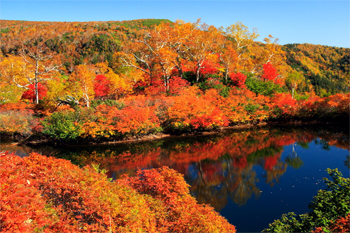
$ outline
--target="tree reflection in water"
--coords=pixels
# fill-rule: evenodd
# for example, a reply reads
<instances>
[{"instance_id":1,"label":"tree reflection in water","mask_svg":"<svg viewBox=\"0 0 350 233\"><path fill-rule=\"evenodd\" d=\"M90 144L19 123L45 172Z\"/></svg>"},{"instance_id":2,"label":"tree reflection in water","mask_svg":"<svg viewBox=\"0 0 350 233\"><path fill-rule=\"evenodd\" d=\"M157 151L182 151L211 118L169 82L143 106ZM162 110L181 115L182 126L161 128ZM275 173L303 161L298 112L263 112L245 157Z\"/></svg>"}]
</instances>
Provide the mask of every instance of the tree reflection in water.
<instances>
[{"instance_id":1,"label":"tree reflection in water","mask_svg":"<svg viewBox=\"0 0 350 233\"><path fill-rule=\"evenodd\" d=\"M294 145L293 143L292 151L286 158L285 160L288 165L289 166L290 166L295 169L299 169L303 164L303 162L300 157L299 158L295 150ZM307 143L307 147L308 149L308 145Z\"/></svg>"},{"instance_id":2,"label":"tree reflection in water","mask_svg":"<svg viewBox=\"0 0 350 233\"><path fill-rule=\"evenodd\" d=\"M260 195L260 191L256 184L259 181L256 177L256 172L252 169L253 163L243 168L236 167L232 166L232 162L225 158L225 160L207 164L199 162L190 168L196 170L199 175L190 177L185 173L185 177L191 185L191 194L194 195L199 203L209 203L218 211L222 209L227 203L229 197L236 203L239 205L244 205L254 194L257 199Z\"/></svg>"},{"instance_id":3,"label":"tree reflection in water","mask_svg":"<svg viewBox=\"0 0 350 233\"><path fill-rule=\"evenodd\" d=\"M230 196L233 201L239 205L243 205L252 197L253 193L257 199L260 195L260 189L255 184L259 181L256 177L256 173L252 168L252 164L239 172L238 170L237 175L240 177L237 177L236 181L237 187L235 191L231 193L230 192Z\"/></svg>"},{"instance_id":4,"label":"tree reflection in water","mask_svg":"<svg viewBox=\"0 0 350 233\"><path fill-rule=\"evenodd\" d=\"M228 132L214 136L168 139L145 143L98 147L94 146L84 147L71 147L64 149L48 149L42 150L44 155L46 150L49 155L67 159L80 166L92 164L97 164L108 170L107 176L116 179L124 174L133 175L138 168L145 169L164 166L168 166L184 174L186 181L191 185L190 190L200 203L210 203L218 212L224 207L230 199L238 205L245 205L251 197L259 198L261 192L257 186L259 180L253 166L258 166L263 169L265 174L262 178L271 186L275 185L287 170L287 166L297 169L303 166L303 162L294 150L295 143L303 148L308 148L308 143L317 140L321 145L323 149L329 149L329 145L349 150L349 139L348 132L317 127L313 128L260 128L252 130L247 130ZM282 162L281 157L285 145L293 145L291 153ZM350 157L346 157L344 164L348 166ZM34 149L21 149L21 153L25 151L31 151ZM17 150L6 147L7 150Z\"/></svg>"}]
</instances>

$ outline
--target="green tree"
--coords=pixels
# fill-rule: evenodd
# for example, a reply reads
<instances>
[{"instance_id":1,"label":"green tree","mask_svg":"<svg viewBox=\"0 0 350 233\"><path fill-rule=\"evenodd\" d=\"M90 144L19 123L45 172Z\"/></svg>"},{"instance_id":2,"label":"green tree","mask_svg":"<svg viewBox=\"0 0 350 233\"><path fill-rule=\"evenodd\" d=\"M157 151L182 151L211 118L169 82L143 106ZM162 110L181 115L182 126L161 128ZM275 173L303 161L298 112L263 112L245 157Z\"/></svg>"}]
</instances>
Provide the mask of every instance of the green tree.
<instances>
[{"instance_id":1,"label":"green tree","mask_svg":"<svg viewBox=\"0 0 350 233\"><path fill-rule=\"evenodd\" d=\"M257 78L253 77L248 77L246 80L245 84L249 90L253 92L257 95L260 94L266 96L271 96L275 93L279 93L284 92L283 88L278 85L279 84L274 84L273 82L269 81L263 81Z\"/></svg>"}]
</instances>

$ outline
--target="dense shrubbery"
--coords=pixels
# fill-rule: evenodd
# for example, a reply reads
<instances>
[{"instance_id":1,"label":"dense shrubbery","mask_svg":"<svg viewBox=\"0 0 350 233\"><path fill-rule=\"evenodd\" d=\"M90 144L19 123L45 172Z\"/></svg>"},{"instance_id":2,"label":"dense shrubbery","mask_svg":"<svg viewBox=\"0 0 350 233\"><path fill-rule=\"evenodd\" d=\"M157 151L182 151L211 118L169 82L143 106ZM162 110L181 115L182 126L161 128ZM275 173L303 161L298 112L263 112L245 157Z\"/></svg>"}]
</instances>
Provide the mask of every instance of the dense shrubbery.
<instances>
[{"instance_id":1,"label":"dense shrubbery","mask_svg":"<svg viewBox=\"0 0 350 233\"><path fill-rule=\"evenodd\" d=\"M265 81L255 78L248 78L245 84L249 90L253 92L257 95L260 94L260 95L269 96L271 97L274 93L279 93L284 92L284 90L281 86L270 81Z\"/></svg>"},{"instance_id":2,"label":"dense shrubbery","mask_svg":"<svg viewBox=\"0 0 350 233\"><path fill-rule=\"evenodd\" d=\"M136 177L129 177L111 182L106 178L105 174L96 167L87 166L82 169L65 160L47 157L34 153L28 157L22 158L6 152L0 154L1 165L0 172L0 192L2 199L0 210L0 231L17 231L24 232L47 231L70 232L82 231L115 232L137 232L141 231L152 232L182 232L186 231L199 232L235 232L235 228L209 206L199 205L189 194L188 186L180 174L166 167L145 171L140 171Z\"/></svg>"},{"instance_id":3,"label":"dense shrubbery","mask_svg":"<svg viewBox=\"0 0 350 233\"><path fill-rule=\"evenodd\" d=\"M30 108L33 106L21 103L23 104L5 104L0 106L0 133L13 134L20 134L26 136L30 135L33 133L41 132L42 128L39 119L34 116L34 111Z\"/></svg>"},{"instance_id":4,"label":"dense shrubbery","mask_svg":"<svg viewBox=\"0 0 350 233\"><path fill-rule=\"evenodd\" d=\"M328 168L327 172L331 176L332 180L324 179L327 186L326 190L320 190L309 206L311 212L297 216L292 212L282 215L281 219L275 221L271 224L269 224L269 228L265 229L264 232L310 232L315 230L315 232L349 232L350 198L350 179L342 177L342 174L336 169L332 170Z\"/></svg>"},{"instance_id":5,"label":"dense shrubbery","mask_svg":"<svg viewBox=\"0 0 350 233\"><path fill-rule=\"evenodd\" d=\"M56 112L46 118L42 123L44 128L43 133L47 135L56 139L63 140L73 140L77 138L77 137L81 135L81 131L80 126L77 122L76 114L75 111L71 111L68 110L64 111Z\"/></svg>"},{"instance_id":6,"label":"dense shrubbery","mask_svg":"<svg viewBox=\"0 0 350 233\"><path fill-rule=\"evenodd\" d=\"M79 106L65 106L59 107L52 113L48 113L40 120L35 115L44 115L38 106L22 104L5 104L0 107L0 131L14 134L30 135L33 133L45 135L53 139L65 142L82 139L104 140L119 139L126 137L139 136L161 132L191 132L216 129L224 126L275 120L321 120L332 121L336 119L347 119L349 115L349 95L339 94L322 98L316 96L303 100L293 99L291 95L286 93L276 93L271 96L257 95L249 89L233 87L228 93L228 97L223 97L214 87L203 91L195 85L180 90L177 95L139 95L126 97L118 101L106 100L94 101L91 108Z\"/></svg>"}]
</instances>

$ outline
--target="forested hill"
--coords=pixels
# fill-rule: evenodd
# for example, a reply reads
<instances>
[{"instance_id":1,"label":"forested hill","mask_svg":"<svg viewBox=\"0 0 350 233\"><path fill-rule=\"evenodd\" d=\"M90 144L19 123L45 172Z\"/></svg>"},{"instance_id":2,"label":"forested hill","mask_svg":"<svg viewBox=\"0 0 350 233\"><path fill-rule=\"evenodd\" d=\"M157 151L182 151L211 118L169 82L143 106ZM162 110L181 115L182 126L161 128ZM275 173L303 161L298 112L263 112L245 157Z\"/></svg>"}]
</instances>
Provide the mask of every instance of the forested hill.
<instances>
[{"instance_id":1,"label":"forested hill","mask_svg":"<svg viewBox=\"0 0 350 233\"><path fill-rule=\"evenodd\" d=\"M108 61L111 66L114 62L113 55L116 51L120 51L124 41L126 41L138 31L143 30L149 30L153 26L162 23L173 23L169 20L163 19L139 19L141 20L117 21L80 22L45 22L29 21L7 20L0 20L0 29L1 47L0 56L6 56L10 54L17 55L19 54L21 46L38 40L45 40L48 47L52 50L65 56L65 65L68 71L72 71L74 65L78 65L84 63L95 63Z\"/></svg>"},{"instance_id":2,"label":"forested hill","mask_svg":"<svg viewBox=\"0 0 350 233\"><path fill-rule=\"evenodd\" d=\"M350 48L344 48L310 44L287 44L281 47L286 52L287 64L301 73L310 80L315 89L317 94L321 95L325 92L335 93L341 91L348 91L350 76L349 72Z\"/></svg>"},{"instance_id":3,"label":"forested hill","mask_svg":"<svg viewBox=\"0 0 350 233\"><path fill-rule=\"evenodd\" d=\"M43 22L8 20L0 20L0 35L1 43L0 58L8 57L9 54L19 56L23 45L34 45L44 41L47 47L61 56L67 76L73 72L76 66L82 64L94 64L104 62L117 73L123 73L116 52L120 52L129 45L131 39L135 39L142 31L144 35L156 25L163 23L170 23L171 28L174 22L164 19L141 19L128 21L84 22ZM306 92L315 91L317 95L322 96L342 92L346 92L349 85L349 59L350 49L308 44L289 44L281 46L272 37L266 38L265 43L256 42L257 35L242 24L237 24L231 34L236 30L241 30L246 37L242 39L244 46L239 47L234 37L227 36L228 40L233 40L233 49L238 55L230 60L237 63L230 65L233 72L244 72L259 75L262 71L262 64L270 62L284 78L291 72L296 71L304 75L305 81L299 84L298 92ZM218 66L212 64L211 68L227 74L229 67L223 67L222 62ZM218 37L205 36L201 39L211 39L215 41ZM207 30L209 34L212 28L202 25L202 30ZM219 54L221 53L217 51L210 51ZM192 48L189 52L196 52ZM165 37L171 35L161 35ZM213 44L218 42L208 42ZM215 48L220 49L220 45Z\"/></svg>"}]
</instances>

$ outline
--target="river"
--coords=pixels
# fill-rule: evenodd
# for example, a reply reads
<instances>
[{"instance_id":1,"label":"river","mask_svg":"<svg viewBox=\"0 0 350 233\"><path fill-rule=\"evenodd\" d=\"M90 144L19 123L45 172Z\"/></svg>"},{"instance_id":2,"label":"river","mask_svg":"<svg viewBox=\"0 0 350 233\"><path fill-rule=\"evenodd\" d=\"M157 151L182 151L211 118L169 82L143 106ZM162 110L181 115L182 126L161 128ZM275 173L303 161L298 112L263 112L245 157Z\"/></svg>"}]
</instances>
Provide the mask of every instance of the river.
<instances>
[{"instance_id":1,"label":"river","mask_svg":"<svg viewBox=\"0 0 350 233\"><path fill-rule=\"evenodd\" d=\"M350 160L349 155L349 137L348 126L340 127L314 125L306 127L273 127L226 131L215 135L205 136L175 137L146 142L120 144L112 146L69 146L57 148L47 146L35 147L21 147L2 141L0 151L9 150L21 156L26 156L33 151L46 155L67 159L80 166L95 163L106 169L109 177L116 179L124 174L133 175L137 169L147 169L164 166L168 166L182 173L185 179L190 186L190 193L201 203L210 204L241 232L257 232L267 228L268 224L281 217L282 213L293 212L300 214L308 212L308 205L319 189L325 188L322 178L327 177L326 168L338 168L345 177L349 177Z\"/></svg>"}]
</instances>

